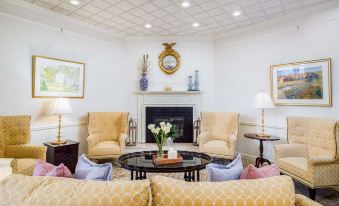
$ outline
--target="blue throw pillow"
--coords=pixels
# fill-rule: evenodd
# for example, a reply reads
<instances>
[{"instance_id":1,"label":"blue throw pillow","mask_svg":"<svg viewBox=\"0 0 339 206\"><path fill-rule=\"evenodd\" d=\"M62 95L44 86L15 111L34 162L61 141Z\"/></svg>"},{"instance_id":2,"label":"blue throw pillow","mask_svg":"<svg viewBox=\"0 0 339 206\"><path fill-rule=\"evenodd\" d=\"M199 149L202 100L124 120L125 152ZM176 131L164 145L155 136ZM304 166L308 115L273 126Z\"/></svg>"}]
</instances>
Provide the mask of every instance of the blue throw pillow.
<instances>
[{"instance_id":1,"label":"blue throw pillow","mask_svg":"<svg viewBox=\"0 0 339 206\"><path fill-rule=\"evenodd\" d=\"M98 164L91 161L83 154L84 155L81 155L76 166L75 173L75 178L78 179L94 180L105 181L110 181L112 178L112 163Z\"/></svg>"},{"instance_id":2,"label":"blue throw pillow","mask_svg":"<svg viewBox=\"0 0 339 206\"><path fill-rule=\"evenodd\" d=\"M241 174L243 170L243 167L240 154L238 154L236 158L230 163L227 166L223 165L211 163L207 165L206 166L207 171L208 175L208 181L213 182L225 181L230 180L235 180L240 179Z\"/></svg>"}]
</instances>

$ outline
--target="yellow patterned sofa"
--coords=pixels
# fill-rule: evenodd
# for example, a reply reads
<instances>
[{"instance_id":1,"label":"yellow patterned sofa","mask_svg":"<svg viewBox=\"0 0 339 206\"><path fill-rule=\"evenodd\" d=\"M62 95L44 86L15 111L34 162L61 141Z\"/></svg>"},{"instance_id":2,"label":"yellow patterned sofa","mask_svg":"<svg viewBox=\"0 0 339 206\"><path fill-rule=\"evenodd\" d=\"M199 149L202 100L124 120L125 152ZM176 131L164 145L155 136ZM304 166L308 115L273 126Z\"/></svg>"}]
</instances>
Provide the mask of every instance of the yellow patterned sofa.
<instances>
[{"instance_id":1,"label":"yellow patterned sofa","mask_svg":"<svg viewBox=\"0 0 339 206\"><path fill-rule=\"evenodd\" d=\"M125 141L127 136L128 124L128 113L120 112L92 112L87 115L89 120L88 131L89 135L87 139L88 145L88 154L89 158L94 159L101 159L117 157L125 153Z\"/></svg>"},{"instance_id":2,"label":"yellow patterned sofa","mask_svg":"<svg viewBox=\"0 0 339 206\"><path fill-rule=\"evenodd\" d=\"M239 113L217 112L201 112L201 133L199 136L199 150L212 156L220 157L228 159L234 159L235 155L235 149L236 141L238 136L239 128Z\"/></svg>"},{"instance_id":3,"label":"yellow patterned sofa","mask_svg":"<svg viewBox=\"0 0 339 206\"><path fill-rule=\"evenodd\" d=\"M218 206L280 206L321 206L321 205L301 195L295 195L293 180L287 176L281 176L269 178L252 180L239 180L223 182L202 182L198 183L181 181L166 177L158 176L152 178L151 181L147 180L130 181L118 180L106 182L81 180L53 177L35 177L20 175L11 175L0 182L0 206L34 205L35 206L85 206L89 205L94 206L145 206L149 205L160 206L207 206L211 205Z\"/></svg>"},{"instance_id":4,"label":"yellow patterned sofa","mask_svg":"<svg viewBox=\"0 0 339 206\"><path fill-rule=\"evenodd\" d=\"M330 186L339 185L339 157L336 136L336 121L327 119L299 117L288 117L287 120L288 129L287 136L288 144L275 145L275 157L282 173L288 175L309 187L309 192L311 199L315 199L316 191L315 189Z\"/></svg>"},{"instance_id":5,"label":"yellow patterned sofa","mask_svg":"<svg viewBox=\"0 0 339 206\"><path fill-rule=\"evenodd\" d=\"M38 159L46 160L46 147L42 146L35 146L29 144L30 140L30 124L31 116L0 116L0 158L10 158L13 160L11 162L12 172L21 174L32 175L34 169L35 161Z\"/></svg>"}]
</instances>

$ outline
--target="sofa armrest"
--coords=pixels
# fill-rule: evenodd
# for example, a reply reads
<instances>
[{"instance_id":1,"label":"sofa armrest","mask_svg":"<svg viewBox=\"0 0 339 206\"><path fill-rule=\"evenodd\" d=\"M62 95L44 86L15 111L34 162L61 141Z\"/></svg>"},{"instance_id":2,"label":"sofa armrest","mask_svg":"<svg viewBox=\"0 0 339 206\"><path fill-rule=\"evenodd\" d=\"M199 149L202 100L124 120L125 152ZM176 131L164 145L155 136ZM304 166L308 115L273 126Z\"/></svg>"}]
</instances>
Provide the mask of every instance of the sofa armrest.
<instances>
[{"instance_id":1,"label":"sofa armrest","mask_svg":"<svg viewBox=\"0 0 339 206\"><path fill-rule=\"evenodd\" d=\"M125 147L127 136L127 134L125 133L120 133L119 138L119 142L121 154L124 154L125 152Z\"/></svg>"},{"instance_id":2,"label":"sofa armrest","mask_svg":"<svg viewBox=\"0 0 339 206\"><path fill-rule=\"evenodd\" d=\"M100 139L99 140L99 135L97 134L91 134L93 135L89 135L87 138L88 148L88 154L89 156L93 155L93 150L94 146L98 143Z\"/></svg>"},{"instance_id":3,"label":"sofa armrest","mask_svg":"<svg viewBox=\"0 0 339 206\"><path fill-rule=\"evenodd\" d=\"M276 145L274 146L275 152L275 159L277 160L281 158L290 157L307 157L308 152L307 145L301 144L279 144L281 145Z\"/></svg>"},{"instance_id":4,"label":"sofa armrest","mask_svg":"<svg viewBox=\"0 0 339 206\"><path fill-rule=\"evenodd\" d=\"M296 194L295 197L295 205L298 206L322 206L322 205L312 200L307 197L300 194Z\"/></svg>"},{"instance_id":5,"label":"sofa armrest","mask_svg":"<svg viewBox=\"0 0 339 206\"><path fill-rule=\"evenodd\" d=\"M18 159L25 158L39 159L46 160L46 153L47 147L43 146L30 145L28 144L25 144L21 145L10 145L6 146L5 152L5 156L9 158L14 158Z\"/></svg>"},{"instance_id":6,"label":"sofa armrest","mask_svg":"<svg viewBox=\"0 0 339 206\"><path fill-rule=\"evenodd\" d=\"M199 134L198 139L199 143L199 147L200 151L202 151L203 145L207 143L209 139L209 133L205 132L203 132Z\"/></svg>"}]
</instances>

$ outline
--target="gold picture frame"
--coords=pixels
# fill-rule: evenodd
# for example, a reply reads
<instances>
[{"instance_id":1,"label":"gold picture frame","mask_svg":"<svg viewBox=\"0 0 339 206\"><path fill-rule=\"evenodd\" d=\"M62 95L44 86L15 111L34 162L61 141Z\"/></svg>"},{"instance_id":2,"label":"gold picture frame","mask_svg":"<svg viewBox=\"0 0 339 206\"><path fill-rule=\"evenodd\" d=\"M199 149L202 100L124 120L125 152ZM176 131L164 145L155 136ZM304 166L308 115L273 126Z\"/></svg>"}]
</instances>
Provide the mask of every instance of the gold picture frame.
<instances>
[{"instance_id":1,"label":"gold picture frame","mask_svg":"<svg viewBox=\"0 0 339 206\"><path fill-rule=\"evenodd\" d=\"M159 66L163 72L164 72L167 74L172 74L177 71L180 67L181 62L180 61L180 57L179 53L172 48L176 43L164 43L163 46L165 46L165 50L159 55Z\"/></svg>"},{"instance_id":2,"label":"gold picture frame","mask_svg":"<svg viewBox=\"0 0 339 206\"><path fill-rule=\"evenodd\" d=\"M70 98L84 98L85 90L85 63L61 59L43 56L33 55L32 58L32 98L53 98L57 97ZM49 76L47 81L46 76L47 75Z\"/></svg>"},{"instance_id":3,"label":"gold picture frame","mask_svg":"<svg viewBox=\"0 0 339 206\"><path fill-rule=\"evenodd\" d=\"M331 64L331 58L322 59L305 61L274 65L270 65L271 94L273 101L277 106L309 106L332 107L332 87Z\"/></svg>"}]
</instances>

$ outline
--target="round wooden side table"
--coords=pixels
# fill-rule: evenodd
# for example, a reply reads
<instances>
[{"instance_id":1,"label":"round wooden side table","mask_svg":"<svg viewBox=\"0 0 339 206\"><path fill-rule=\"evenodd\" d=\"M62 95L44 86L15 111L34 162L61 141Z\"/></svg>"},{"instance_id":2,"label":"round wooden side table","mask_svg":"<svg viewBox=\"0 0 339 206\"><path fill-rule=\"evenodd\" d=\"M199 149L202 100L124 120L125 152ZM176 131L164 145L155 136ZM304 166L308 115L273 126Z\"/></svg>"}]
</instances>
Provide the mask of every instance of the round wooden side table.
<instances>
[{"instance_id":1,"label":"round wooden side table","mask_svg":"<svg viewBox=\"0 0 339 206\"><path fill-rule=\"evenodd\" d=\"M256 135L258 134L252 133L246 133L248 134L244 134L244 137L251 139L255 139L260 141L260 145L259 149L260 153L260 156L256 158L255 167L259 167L263 165L264 163L268 163L270 166L271 162L269 160L264 158L263 155L263 141L277 141L281 139L277 136L272 135L268 137L261 137Z\"/></svg>"}]
</instances>

